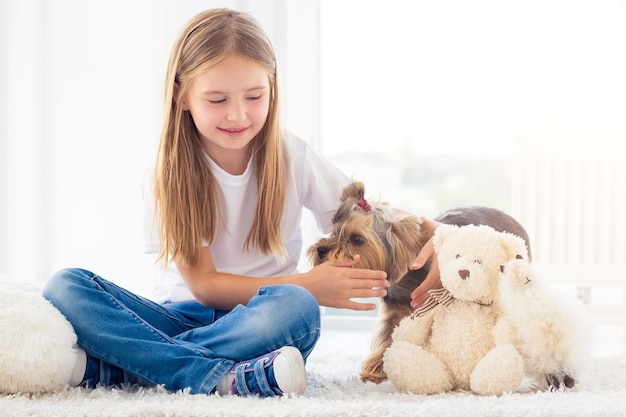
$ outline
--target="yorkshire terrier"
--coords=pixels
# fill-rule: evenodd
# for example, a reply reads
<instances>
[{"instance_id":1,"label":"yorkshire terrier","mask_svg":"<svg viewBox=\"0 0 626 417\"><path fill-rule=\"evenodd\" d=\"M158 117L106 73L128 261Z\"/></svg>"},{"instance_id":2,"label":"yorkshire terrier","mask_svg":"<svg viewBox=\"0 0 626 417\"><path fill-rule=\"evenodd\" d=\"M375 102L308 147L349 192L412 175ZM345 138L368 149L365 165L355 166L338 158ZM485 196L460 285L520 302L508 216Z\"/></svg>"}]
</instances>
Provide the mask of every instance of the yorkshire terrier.
<instances>
[{"instance_id":1,"label":"yorkshire terrier","mask_svg":"<svg viewBox=\"0 0 626 417\"><path fill-rule=\"evenodd\" d=\"M394 208L385 202L373 202L365 199L365 188L363 182L352 182L343 189L340 205L333 218L333 230L329 236L321 239L310 247L308 251L309 258L315 266L327 261L335 262L347 259L352 259L354 255L360 255L360 261L353 267L386 271L389 284L386 296L382 298L379 307L379 322L372 340L372 352L361 365L360 379L380 383L387 379L383 366L382 356L391 343L391 334L402 318L412 314L410 293L425 279L429 269L429 264L418 270L408 268L430 237L422 228L423 218L398 208ZM512 233L524 239L530 252L529 239L526 231L514 218L499 210L487 207L469 206L446 211L432 220L442 223L458 225L479 224L489 225L498 231Z\"/></svg>"}]
</instances>

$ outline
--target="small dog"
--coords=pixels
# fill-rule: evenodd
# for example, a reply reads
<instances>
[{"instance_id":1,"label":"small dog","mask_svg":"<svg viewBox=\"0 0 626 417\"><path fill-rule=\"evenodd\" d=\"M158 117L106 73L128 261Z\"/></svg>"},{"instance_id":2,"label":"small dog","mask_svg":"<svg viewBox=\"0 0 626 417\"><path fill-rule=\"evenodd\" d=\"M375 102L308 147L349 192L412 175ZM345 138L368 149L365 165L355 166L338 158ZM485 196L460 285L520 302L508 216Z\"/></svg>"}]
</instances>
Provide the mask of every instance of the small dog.
<instances>
[{"instance_id":1,"label":"small dog","mask_svg":"<svg viewBox=\"0 0 626 417\"><path fill-rule=\"evenodd\" d=\"M391 334L402 318L412 314L410 293L425 279L429 269L429 264L418 270L409 270L410 265L429 238L422 228L423 218L383 202L368 202L365 198L365 188L363 182L352 182L343 189L341 203L333 218L333 230L329 236L321 239L310 247L308 251L309 258L315 266L327 261L335 262L347 259L352 259L354 255L360 255L360 260L355 267L376 270L385 270L389 284L386 296L381 299L379 310L379 324L372 341L372 353L362 362L360 379L380 383L388 379L383 369L383 354L391 343ZM470 224L481 224L488 225L498 231L512 233L524 239L530 252L529 240L526 231L515 219L503 212L496 209L476 206L469 206L446 211L434 219L437 222L462 226Z\"/></svg>"}]
</instances>

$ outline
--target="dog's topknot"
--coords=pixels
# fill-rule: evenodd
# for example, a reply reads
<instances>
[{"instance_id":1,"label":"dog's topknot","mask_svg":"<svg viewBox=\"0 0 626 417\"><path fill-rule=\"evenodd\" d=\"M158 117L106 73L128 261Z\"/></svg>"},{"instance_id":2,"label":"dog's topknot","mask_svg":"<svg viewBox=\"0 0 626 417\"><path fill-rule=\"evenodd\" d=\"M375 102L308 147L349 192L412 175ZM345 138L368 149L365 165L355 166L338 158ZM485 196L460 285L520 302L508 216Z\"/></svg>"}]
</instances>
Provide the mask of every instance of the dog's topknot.
<instances>
[{"instance_id":1,"label":"dog's topknot","mask_svg":"<svg viewBox=\"0 0 626 417\"><path fill-rule=\"evenodd\" d=\"M341 199L341 204L333 217L333 223L337 223L345 221L349 216L354 207L366 201L365 198L365 186L363 182L353 181L343 188Z\"/></svg>"},{"instance_id":2,"label":"dog's topknot","mask_svg":"<svg viewBox=\"0 0 626 417\"><path fill-rule=\"evenodd\" d=\"M364 199L365 191L365 187L363 182L355 181L349 184L343 189L341 197L341 201L344 202L350 199L354 200L356 204L357 203Z\"/></svg>"}]
</instances>

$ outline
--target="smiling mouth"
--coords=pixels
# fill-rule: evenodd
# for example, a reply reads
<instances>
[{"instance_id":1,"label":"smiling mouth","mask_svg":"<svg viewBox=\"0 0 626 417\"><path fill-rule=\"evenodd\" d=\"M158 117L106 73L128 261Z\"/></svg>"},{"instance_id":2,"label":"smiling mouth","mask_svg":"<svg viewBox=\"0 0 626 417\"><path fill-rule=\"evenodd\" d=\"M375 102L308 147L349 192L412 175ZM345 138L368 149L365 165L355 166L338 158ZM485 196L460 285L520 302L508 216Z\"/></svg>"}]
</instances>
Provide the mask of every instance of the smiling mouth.
<instances>
[{"instance_id":1,"label":"smiling mouth","mask_svg":"<svg viewBox=\"0 0 626 417\"><path fill-rule=\"evenodd\" d=\"M244 132L249 128L245 127L243 128L220 128L220 130L224 133L228 135L234 136L239 135Z\"/></svg>"}]
</instances>

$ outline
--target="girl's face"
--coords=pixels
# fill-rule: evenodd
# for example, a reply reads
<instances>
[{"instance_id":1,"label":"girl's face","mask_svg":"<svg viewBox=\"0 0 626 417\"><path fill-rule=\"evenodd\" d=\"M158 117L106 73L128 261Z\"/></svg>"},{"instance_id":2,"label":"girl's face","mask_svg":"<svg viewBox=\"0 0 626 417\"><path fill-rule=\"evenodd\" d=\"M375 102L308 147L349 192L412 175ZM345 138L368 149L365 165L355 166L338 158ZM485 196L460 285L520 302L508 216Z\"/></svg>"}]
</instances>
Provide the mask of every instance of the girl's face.
<instances>
[{"instance_id":1,"label":"girl's face","mask_svg":"<svg viewBox=\"0 0 626 417\"><path fill-rule=\"evenodd\" d=\"M233 174L241 174L247 165L249 158L249 143L264 126L268 116L270 101L270 86L268 74L264 67L248 59L238 56L227 58L195 78L181 101L182 108L190 112L202 140L205 151L220 167Z\"/></svg>"}]
</instances>

